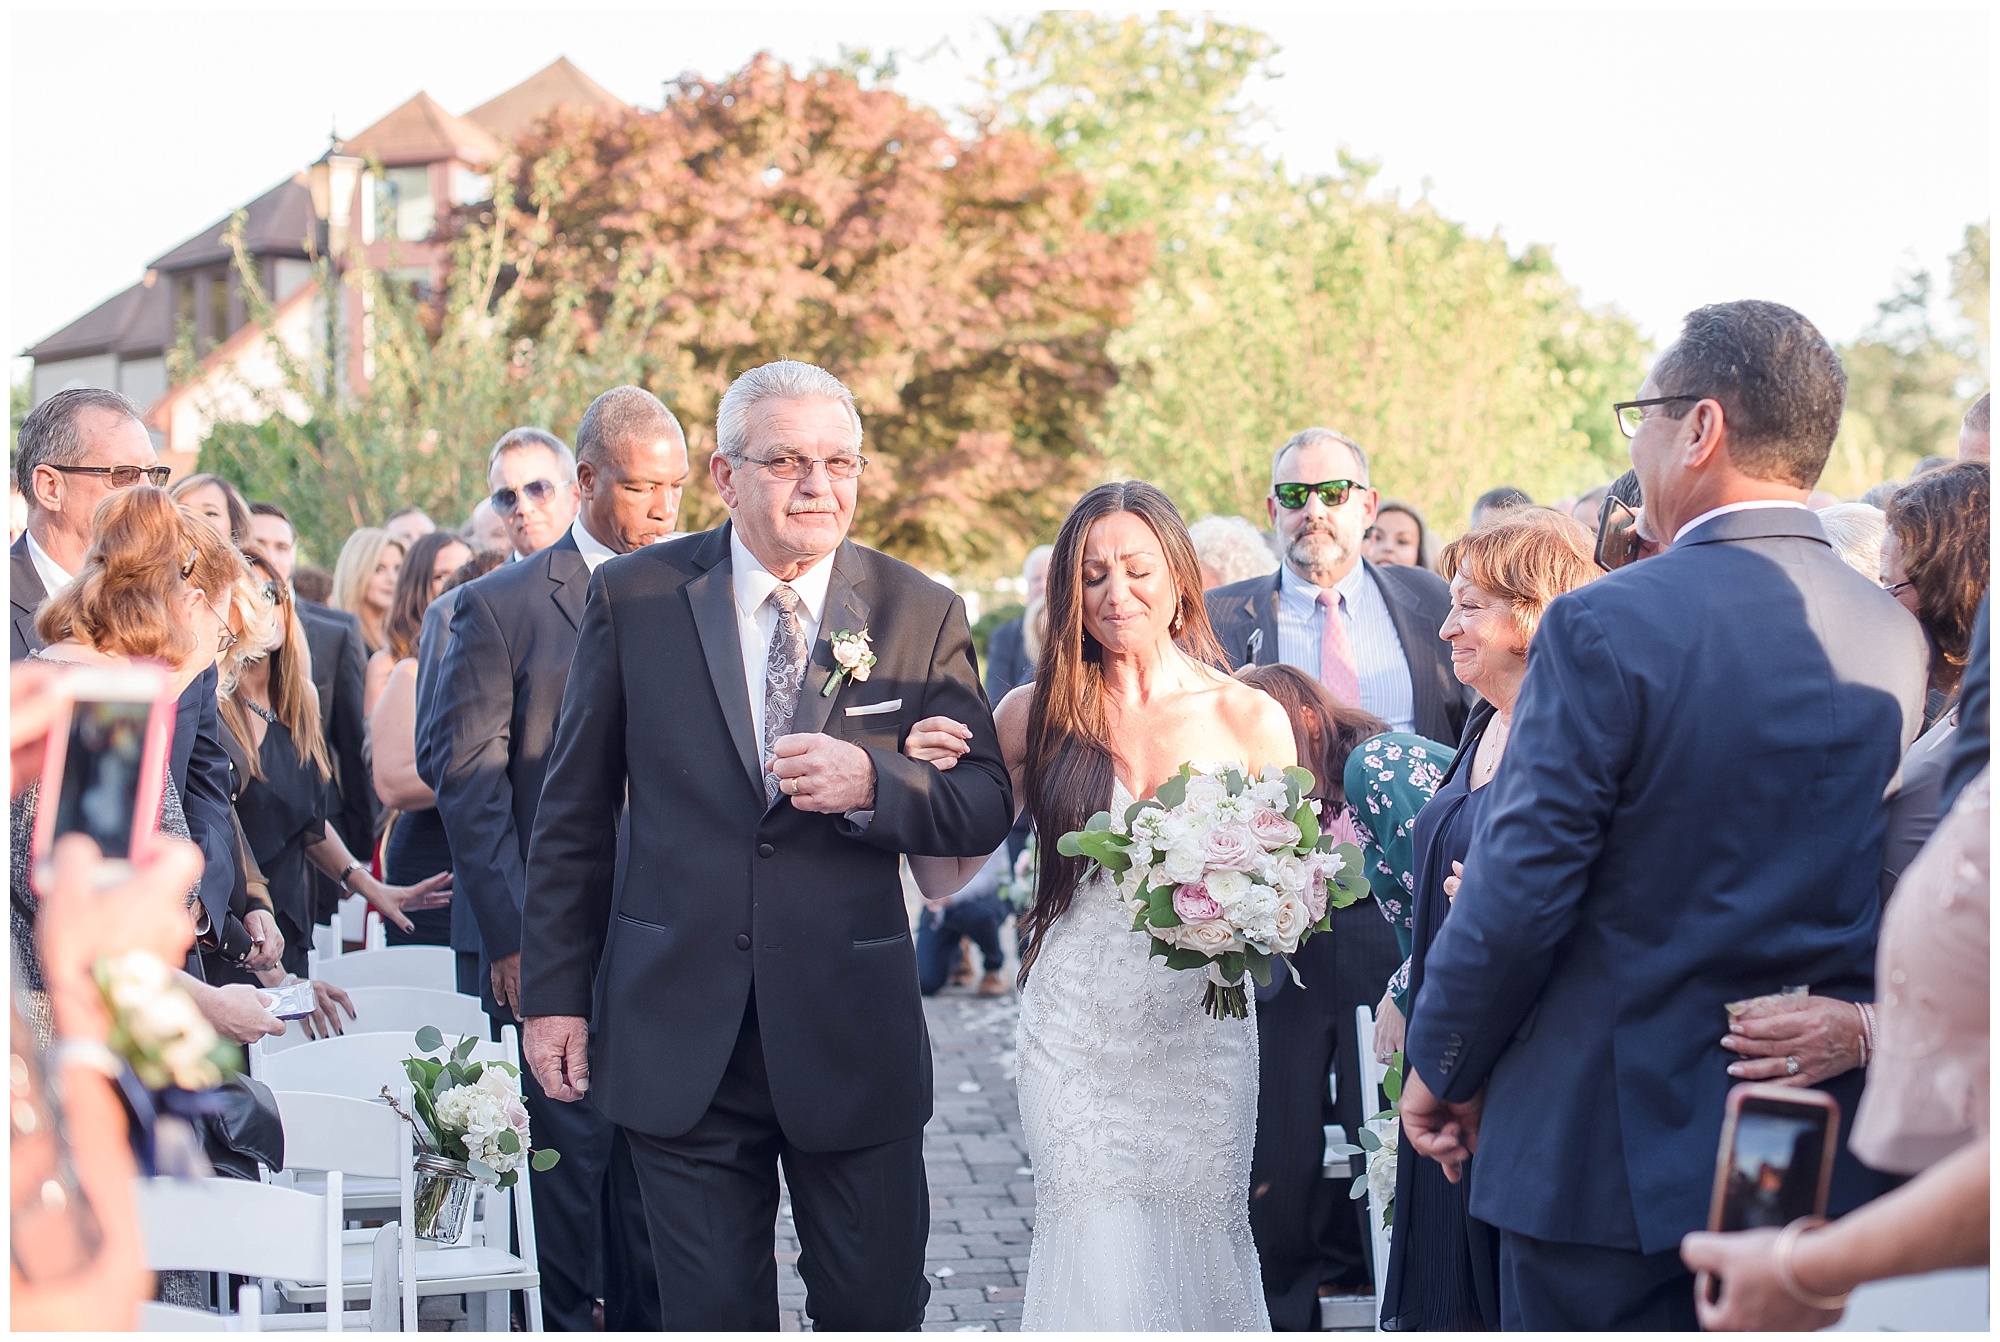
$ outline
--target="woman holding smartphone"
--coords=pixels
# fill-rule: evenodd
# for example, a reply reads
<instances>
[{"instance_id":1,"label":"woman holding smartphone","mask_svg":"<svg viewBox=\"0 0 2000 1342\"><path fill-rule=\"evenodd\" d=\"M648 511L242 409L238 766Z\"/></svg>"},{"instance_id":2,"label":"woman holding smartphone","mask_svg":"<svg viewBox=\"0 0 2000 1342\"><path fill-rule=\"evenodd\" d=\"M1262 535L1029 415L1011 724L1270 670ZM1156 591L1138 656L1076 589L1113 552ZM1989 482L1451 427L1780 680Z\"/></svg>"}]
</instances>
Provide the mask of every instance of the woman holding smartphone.
<instances>
[{"instance_id":1,"label":"woman holding smartphone","mask_svg":"<svg viewBox=\"0 0 2000 1342\"><path fill-rule=\"evenodd\" d=\"M1426 954L1447 917L1490 784L1508 748L1513 708L1527 669L1527 652L1543 610L1558 596L1598 577L1590 531L1566 516L1545 508L1523 508L1466 534L1444 548L1439 568L1451 577L1452 604L1439 634L1451 645L1454 674L1481 696L1448 772L1416 819L1413 837L1415 888L1408 998L1417 1011ZM1500 1329L1498 1235L1469 1214L1471 1178L1451 1185L1436 1162L1418 1157L1405 1139L1400 1146L1392 1246L1381 1311L1382 1327L1396 1330Z\"/></svg>"},{"instance_id":2,"label":"woman holding smartphone","mask_svg":"<svg viewBox=\"0 0 2000 1342\"><path fill-rule=\"evenodd\" d=\"M325 822L324 801L330 770L304 638L288 587L259 555L249 560L263 584L259 595L274 613L273 645L264 656L247 661L230 693L220 701L222 716L246 752L249 774L237 810L258 866L264 873L285 941L284 968L303 977L313 924L307 876L308 862L341 884L345 891L361 894L394 925L408 931L411 925L405 911L439 906L449 901L450 872L441 872L411 886L389 886L374 878Z\"/></svg>"}]
</instances>

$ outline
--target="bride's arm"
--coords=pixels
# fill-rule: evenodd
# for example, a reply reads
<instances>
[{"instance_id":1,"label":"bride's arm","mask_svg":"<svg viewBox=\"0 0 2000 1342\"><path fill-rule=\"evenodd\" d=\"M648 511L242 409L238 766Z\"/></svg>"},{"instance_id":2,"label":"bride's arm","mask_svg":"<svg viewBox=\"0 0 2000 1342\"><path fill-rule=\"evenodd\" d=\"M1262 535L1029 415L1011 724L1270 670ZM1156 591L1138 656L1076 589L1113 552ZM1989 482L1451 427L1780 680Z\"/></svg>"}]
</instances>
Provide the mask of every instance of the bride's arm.
<instances>
[{"instance_id":1,"label":"bride's arm","mask_svg":"<svg viewBox=\"0 0 2000 1342\"><path fill-rule=\"evenodd\" d=\"M997 735L1013 792L1017 817L1025 803L1023 777L1028 709L1032 698L1032 686L1022 686L1007 694L994 714ZM968 727L947 718L926 718L913 725L903 751L912 758L930 762L939 769L950 769L966 750L971 733ZM907 858L922 895L929 900L942 899L966 887L987 863L990 854L962 858L913 856Z\"/></svg>"}]
</instances>

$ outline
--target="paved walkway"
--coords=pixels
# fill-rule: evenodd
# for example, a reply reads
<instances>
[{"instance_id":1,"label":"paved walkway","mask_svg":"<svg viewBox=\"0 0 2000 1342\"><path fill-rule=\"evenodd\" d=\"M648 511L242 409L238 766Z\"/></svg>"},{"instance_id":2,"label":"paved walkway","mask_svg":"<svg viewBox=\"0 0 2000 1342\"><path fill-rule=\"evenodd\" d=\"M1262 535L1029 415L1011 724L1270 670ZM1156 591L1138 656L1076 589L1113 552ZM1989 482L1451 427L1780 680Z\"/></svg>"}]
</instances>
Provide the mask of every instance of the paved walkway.
<instances>
[{"instance_id":1,"label":"paved walkway","mask_svg":"<svg viewBox=\"0 0 2000 1342\"><path fill-rule=\"evenodd\" d=\"M980 998L963 988L949 988L925 1004L933 1048L935 1108L924 1142L932 1212L926 1267L932 1288L924 1326L926 1331L1015 1331L1019 1328L1033 1217L1033 1187L1022 1141L1014 1084L1015 997ZM804 1286L795 1268L798 1252L788 1199L781 1207L778 1244L781 1321L787 1331L804 1327Z\"/></svg>"}]
</instances>

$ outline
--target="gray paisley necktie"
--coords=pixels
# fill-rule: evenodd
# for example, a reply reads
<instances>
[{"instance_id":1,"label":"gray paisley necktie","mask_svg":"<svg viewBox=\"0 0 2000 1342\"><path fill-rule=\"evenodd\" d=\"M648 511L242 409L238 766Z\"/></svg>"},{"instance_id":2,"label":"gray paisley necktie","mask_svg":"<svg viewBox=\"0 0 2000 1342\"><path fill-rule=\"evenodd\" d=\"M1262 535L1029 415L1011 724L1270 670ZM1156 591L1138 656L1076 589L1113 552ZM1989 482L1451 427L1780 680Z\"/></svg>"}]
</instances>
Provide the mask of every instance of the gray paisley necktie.
<instances>
[{"instance_id":1,"label":"gray paisley necktie","mask_svg":"<svg viewBox=\"0 0 2000 1342\"><path fill-rule=\"evenodd\" d=\"M770 761L776 740L788 733L797 708L808 659L808 649L798 615L802 602L796 591L781 582L767 599L779 612L766 662L764 725L762 747L764 761ZM767 770L764 780L768 803L774 804L780 794L779 777Z\"/></svg>"}]
</instances>

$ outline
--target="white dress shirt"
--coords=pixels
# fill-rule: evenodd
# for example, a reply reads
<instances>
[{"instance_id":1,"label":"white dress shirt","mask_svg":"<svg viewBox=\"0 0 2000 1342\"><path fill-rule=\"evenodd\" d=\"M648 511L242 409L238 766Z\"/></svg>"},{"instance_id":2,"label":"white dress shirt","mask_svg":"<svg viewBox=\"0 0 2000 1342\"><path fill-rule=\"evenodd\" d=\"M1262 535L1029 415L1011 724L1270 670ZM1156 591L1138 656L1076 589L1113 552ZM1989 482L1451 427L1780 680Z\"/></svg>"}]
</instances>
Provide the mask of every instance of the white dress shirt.
<instances>
[{"instance_id":1,"label":"white dress shirt","mask_svg":"<svg viewBox=\"0 0 2000 1342\"><path fill-rule=\"evenodd\" d=\"M1338 593L1340 613L1355 661L1362 708L1387 722L1391 731L1409 733L1415 730L1413 685L1408 662L1384 597L1363 563L1358 562L1332 590ZM1318 602L1321 589L1282 565L1276 615L1279 660L1321 679L1320 654L1325 612Z\"/></svg>"},{"instance_id":2,"label":"white dress shirt","mask_svg":"<svg viewBox=\"0 0 2000 1342\"><path fill-rule=\"evenodd\" d=\"M750 552L733 526L731 530L732 590L737 616L754 739L761 747L764 737L765 681L770 644L778 621L778 610L768 599L780 582ZM798 616L807 649L814 647L827 600L834 556L831 552L788 584L802 601Z\"/></svg>"},{"instance_id":3,"label":"white dress shirt","mask_svg":"<svg viewBox=\"0 0 2000 1342\"><path fill-rule=\"evenodd\" d=\"M31 532L25 532L29 557L44 587L46 597L53 598L66 588L73 580L73 575L64 570L51 559L35 540Z\"/></svg>"},{"instance_id":4,"label":"white dress shirt","mask_svg":"<svg viewBox=\"0 0 2000 1342\"><path fill-rule=\"evenodd\" d=\"M570 533L590 572L595 572L599 565L618 553L597 540L584 524L580 513L571 526Z\"/></svg>"},{"instance_id":5,"label":"white dress shirt","mask_svg":"<svg viewBox=\"0 0 2000 1342\"><path fill-rule=\"evenodd\" d=\"M1710 520L1728 514L1756 509L1777 508L1808 510L1807 503L1794 500L1766 500L1760 499L1743 501L1725 505L1704 512L1678 529L1673 539L1676 543L1694 529Z\"/></svg>"}]
</instances>

